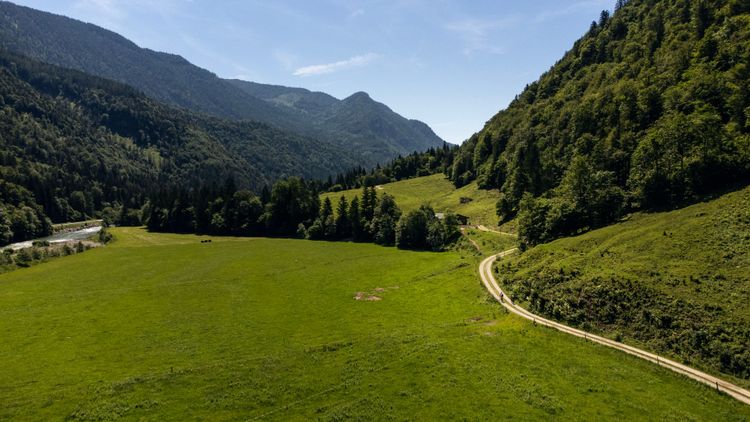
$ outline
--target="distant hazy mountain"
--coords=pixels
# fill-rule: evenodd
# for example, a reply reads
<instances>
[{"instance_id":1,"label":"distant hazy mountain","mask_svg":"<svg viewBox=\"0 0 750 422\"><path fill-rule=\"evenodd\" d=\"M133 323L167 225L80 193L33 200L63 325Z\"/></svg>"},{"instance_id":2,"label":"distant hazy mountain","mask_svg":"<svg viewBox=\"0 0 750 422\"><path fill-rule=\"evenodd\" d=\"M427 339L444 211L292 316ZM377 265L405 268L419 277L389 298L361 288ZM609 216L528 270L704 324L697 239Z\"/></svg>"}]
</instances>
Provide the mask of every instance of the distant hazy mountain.
<instances>
[{"instance_id":1,"label":"distant hazy mountain","mask_svg":"<svg viewBox=\"0 0 750 422\"><path fill-rule=\"evenodd\" d=\"M299 89L224 80L206 70L193 65L180 56L144 49L115 33L91 24L5 2L0 2L0 47L42 61L125 83L138 89L154 99L189 109L232 119L251 119L270 124L279 128L337 144L360 156L359 164L370 165L387 160L397 155L440 145L444 142L421 122L407 120L366 96L356 94L350 99L340 101L328 95Z\"/></svg>"},{"instance_id":2,"label":"distant hazy mountain","mask_svg":"<svg viewBox=\"0 0 750 422\"><path fill-rule=\"evenodd\" d=\"M332 133L338 135L333 137L334 141L338 139L345 141L348 146L371 155L377 155L380 148L386 150L393 154L401 154L405 151L422 151L445 143L423 122L407 119L392 111L389 107L370 98L367 93L358 92L343 100L339 100L325 93L309 91L305 89L255 83L238 80L228 80L234 85L250 95L263 100L290 113L297 113L301 119L311 123L316 132L324 136Z\"/></svg>"}]
</instances>

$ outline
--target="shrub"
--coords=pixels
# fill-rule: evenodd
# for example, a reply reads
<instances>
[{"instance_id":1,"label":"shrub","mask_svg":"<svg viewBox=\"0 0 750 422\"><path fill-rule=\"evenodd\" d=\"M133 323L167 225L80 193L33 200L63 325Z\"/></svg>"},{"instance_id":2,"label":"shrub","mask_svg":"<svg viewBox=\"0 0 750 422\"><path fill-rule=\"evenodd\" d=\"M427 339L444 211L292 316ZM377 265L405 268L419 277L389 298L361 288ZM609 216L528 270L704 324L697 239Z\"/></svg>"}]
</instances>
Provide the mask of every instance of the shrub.
<instances>
[{"instance_id":1,"label":"shrub","mask_svg":"<svg viewBox=\"0 0 750 422\"><path fill-rule=\"evenodd\" d=\"M28 249L22 249L15 254L15 263L20 267L29 267L33 259Z\"/></svg>"},{"instance_id":2,"label":"shrub","mask_svg":"<svg viewBox=\"0 0 750 422\"><path fill-rule=\"evenodd\" d=\"M100 243L105 244L109 243L113 238L112 234L107 230L103 227L99 232L98 235L98 239Z\"/></svg>"}]
</instances>

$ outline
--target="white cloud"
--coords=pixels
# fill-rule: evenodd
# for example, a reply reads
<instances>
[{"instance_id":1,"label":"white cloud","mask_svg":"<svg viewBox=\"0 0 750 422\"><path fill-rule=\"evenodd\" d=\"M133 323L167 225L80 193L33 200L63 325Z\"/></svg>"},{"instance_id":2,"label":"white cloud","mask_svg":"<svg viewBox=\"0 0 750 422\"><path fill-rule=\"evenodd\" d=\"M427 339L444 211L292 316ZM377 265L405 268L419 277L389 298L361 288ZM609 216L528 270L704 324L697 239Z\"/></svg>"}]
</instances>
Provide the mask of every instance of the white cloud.
<instances>
[{"instance_id":1,"label":"white cloud","mask_svg":"<svg viewBox=\"0 0 750 422\"><path fill-rule=\"evenodd\" d=\"M351 11L348 16L348 19L352 19L356 18L365 14L365 13L364 9L357 9L352 11Z\"/></svg>"},{"instance_id":2,"label":"white cloud","mask_svg":"<svg viewBox=\"0 0 750 422\"><path fill-rule=\"evenodd\" d=\"M307 66L296 69L293 74L296 76L310 76L328 74L344 70L365 66L378 59L380 55L373 53L366 53L368 54L354 56L348 59L331 63Z\"/></svg>"},{"instance_id":3,"label":"white cloud","mask_svg":"<svg viewBox=\"0 0 750 422\"><path fill-rule=\"evenodd\" d=\"M505 51L503 47L497 45L497 41L493 41L491 37L494 32L510 28L518 24L520 20L518 16L510 16L498 19L477 19L469 18L447 24L443 27L447 30L458 34L464 42L465 46L463 51L465 55L470 56L477 52L483 52L495 54L501 54Z\"/></svg>"}]
</instances>

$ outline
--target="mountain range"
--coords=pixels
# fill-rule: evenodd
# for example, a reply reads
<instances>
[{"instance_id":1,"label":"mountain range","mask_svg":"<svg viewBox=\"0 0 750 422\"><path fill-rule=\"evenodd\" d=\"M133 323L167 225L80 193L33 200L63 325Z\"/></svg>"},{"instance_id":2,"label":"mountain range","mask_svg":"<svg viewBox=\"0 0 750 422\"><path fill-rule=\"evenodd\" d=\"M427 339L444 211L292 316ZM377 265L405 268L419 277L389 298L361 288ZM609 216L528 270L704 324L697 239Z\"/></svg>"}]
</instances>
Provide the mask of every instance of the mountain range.
<instances>
[{"instance_id":1,"label":"mountain range","mask_svg":"<svg viewBox=\"0 0 750 422\"><path fill-rule=\"evenodd\" d=\"M286 132L339 146L342 154L351 156L359 165L370 166L387 161L396 156L443 145L444 141L422 122L406 119L362 93L357 93L341 101L329 95L300 89L223 79L208 71L192 64L180 56L145 49L113 32L91 24L6 2L0 2L0 48L44 62L124 83L141 91L151 98L174 106L231 120L251 120L264 123Z\"/></svg>"}]
</instances>

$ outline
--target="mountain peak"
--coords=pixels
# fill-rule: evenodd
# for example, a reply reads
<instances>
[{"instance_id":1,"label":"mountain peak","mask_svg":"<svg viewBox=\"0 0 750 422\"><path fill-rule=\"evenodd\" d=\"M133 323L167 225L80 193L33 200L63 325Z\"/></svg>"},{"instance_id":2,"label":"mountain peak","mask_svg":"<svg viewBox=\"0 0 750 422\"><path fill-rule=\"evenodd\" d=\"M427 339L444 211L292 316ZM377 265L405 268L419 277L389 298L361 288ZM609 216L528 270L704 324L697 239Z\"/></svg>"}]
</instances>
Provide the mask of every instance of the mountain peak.
<instances>
[{"instance_id":1,"label":"mountain peak","mask_svg":"<svg viewBox=\"0 0 750 422\"><path fill-rule=\"evenodd\" d=\"M363 91L358 91L351 95L343 101L360 100L368 100L372 101L372 99L369 95L369 94Z\"/></svg>"}]
</instances>

